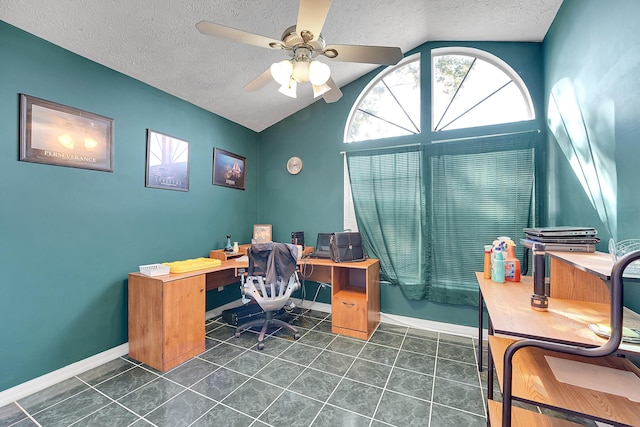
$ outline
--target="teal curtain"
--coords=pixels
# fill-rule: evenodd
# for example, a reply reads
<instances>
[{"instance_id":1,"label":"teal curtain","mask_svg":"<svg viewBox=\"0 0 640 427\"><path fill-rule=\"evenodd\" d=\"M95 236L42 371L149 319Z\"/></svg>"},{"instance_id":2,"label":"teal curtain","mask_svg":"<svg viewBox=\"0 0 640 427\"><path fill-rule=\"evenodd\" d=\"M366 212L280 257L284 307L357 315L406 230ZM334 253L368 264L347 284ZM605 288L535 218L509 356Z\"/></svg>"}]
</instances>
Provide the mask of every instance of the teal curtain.
<instances>
[{"instance_id":1,"label":"teal curtain","mask_svg":"<svg viewBox=\"0 0 640 427\"><path fill-rule=\"evenodd\" d=\"M537 131L516 134L438 142L413 147L352 153L347 153L347 157L357 223L370 249L370 256L381 259L381 278L399 286L408 299L428 299L435 302L454 304L476 305L478 292L474 273L483 269L483 245L490 244L499 236L510 236L516 243L516 254L523 260L523 249L519 243L523 229L535 223L535 147L540 137Z\"/></svg>"},{"instance_id":2,"label":"teal curtain","mask_svg":"<svg viewBox=\"0 0 640 427\"><path fill-rule=\"evenodd\" d=\"M394 149L347 153L347 160L357 224L368 249L369 256L380 260L381 268L381 279L400 286L403 293L408 299L418 300L428 297L428 283L430 263L427 258L430 253L429 240L425 232L426 228L424 213L426 204L425 197L422 153L419 146Z\"/></svg>"}]
</instances>

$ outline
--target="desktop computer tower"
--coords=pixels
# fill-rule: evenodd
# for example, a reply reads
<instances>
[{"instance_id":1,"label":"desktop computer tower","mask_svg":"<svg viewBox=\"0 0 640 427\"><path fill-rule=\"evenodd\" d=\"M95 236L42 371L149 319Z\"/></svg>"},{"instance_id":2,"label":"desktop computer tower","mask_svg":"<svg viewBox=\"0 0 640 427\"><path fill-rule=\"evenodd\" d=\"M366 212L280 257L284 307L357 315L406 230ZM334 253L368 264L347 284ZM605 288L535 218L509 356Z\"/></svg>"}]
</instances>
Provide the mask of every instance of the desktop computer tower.
<instances>
[{"instance_id":1,"label":"desktop computer tower","mask_svg":"<svg viewBox=\"0 0 640 427\"><path fill-rule=\"evenodd\" d=\"M291 243L295 245L299 245L303 247L304 249L304 232L300 231L298 232L292 232L291 235Z\"/></svg>"}]
</instances>

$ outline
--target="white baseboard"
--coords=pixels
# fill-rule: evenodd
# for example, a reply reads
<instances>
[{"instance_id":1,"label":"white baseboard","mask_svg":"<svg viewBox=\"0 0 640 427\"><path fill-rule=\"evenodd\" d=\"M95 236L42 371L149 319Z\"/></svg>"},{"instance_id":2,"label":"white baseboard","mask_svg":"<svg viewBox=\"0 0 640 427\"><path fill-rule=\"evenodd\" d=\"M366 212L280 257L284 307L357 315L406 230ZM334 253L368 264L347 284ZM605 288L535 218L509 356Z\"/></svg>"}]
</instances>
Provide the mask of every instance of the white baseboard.
<instances>
[{"instance_id":1,"label":"white baseboard","mask_svg":"<svg viewBox=\"0 0 640 427\"><path fill-rule=\"evenodd\" d=\"M478 330L476 327L472 327L440 322L397 315L381 313L381 322L420 329L424 329L456 335L475 338L478 338ZM483 330L483 334L486 338L486 330Z\"/></svg>"},{"instance_id":2,"label":"white baseboard","mask_svg":"<svg viewBox=\"0 0 640 427\"><path fill-rule=\"evenodd\" d=\"M4 406L60 382L122 356L127 355L129 351L129 345L128 342L90 357L66 366L62 368L0 392L0 407Z\"/></svg>"},{"instance_id":3,"label":"white baseboard","mask_svg":"<svg viewBox=\"0 0 640 427\"><path fill-rule=\"evenodd\" d=\"M4 406L60 382L117 358L129 354L129 342L123 344L34 379L0 392L0 407ZM381 322L421 329L425 329L452 334L477 338L477 328L420 319L396 315L381 313ZM240 299L206 312L205 316L207 320L221 315L222 311L243 305ZM331 313L331 305L324 303L305 301L301 303L302 307L327 313Z\"/></svg>"},{"instance_id":4,"label":"white baseboard","mask_svg":"<svg viewBox=\"0 0 640 427\"><path fill-rule=\"evenodd\" d=\"M388 314L381 312L380 317L381 322L396 325L429 330L462 336L476 338L478 337L478 329L475 327L471 327L441 322L427 320L397 315ZM327 313L331 313L331 305L329 304L307 301L301 305L305 308L309 308ZM483 329L483 335L486 340L487 331Z\"/></svg>"}]
</instances>

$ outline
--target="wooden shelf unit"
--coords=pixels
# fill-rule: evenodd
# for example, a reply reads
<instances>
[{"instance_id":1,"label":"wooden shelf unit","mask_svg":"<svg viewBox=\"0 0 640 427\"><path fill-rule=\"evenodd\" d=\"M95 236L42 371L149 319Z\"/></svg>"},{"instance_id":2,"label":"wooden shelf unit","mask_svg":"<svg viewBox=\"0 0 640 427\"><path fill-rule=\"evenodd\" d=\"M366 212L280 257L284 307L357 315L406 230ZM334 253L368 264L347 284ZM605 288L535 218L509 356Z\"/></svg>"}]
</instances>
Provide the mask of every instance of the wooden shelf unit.
<instances>
[{"instance_id":1,"label":"wooden shelf unit","mask_svg":"<svg viewBox=\"0 0 640 427\"><path fill-rule=\"evenodd\" d=\"M587 327L591 323L610 323L610 310L609 297L612 262L608 254L581 254L565 252L546 252L550 257L550 286L549 309L545 312L533 311L530 306L530 297L533 291L532 277L524 277L521 283L496 283L484 278L482 273L475 273L480 287L479 318L481 331L483 302L489 315L489 370L488 381L492 383L494 364L501 389L503 385L504 353L513 340L522 338L570 345L576 348L596 348L605 344L607 340L596 335ZM512 362L512 399L572 413L581 414L592 419L634 426L640 425L640 403L612 394L574 386L557 381L544 356L552 356L573 361L611 367L640 376L640 370L627 359L613 355L604 357L586 357L550 351L537 347L524 347L515 351ZM511 407L511 421L513 426L528 425L569 426L574 424L545 415ZM490 386L488 406L489 420L492 426L503 425L502 404L493 400L492 390ZM629 327L640 328L640 315L626 308L623 311L623 324ZM621 343L618 354L640 354L640 348L638 344Z\"/></svg>"},{"instance_id":2,"label":"wooden shelf unit","mask_svg":"<svg viewBox=\"0 0 640 427\"><path fill-rule=\"evenodd\" d=\"M513 425L517 426L538 427L584 427L583 425L560 419L559 418L549 417L543 414L517 407L512 407L512 415ZM488 400L488 414L493 426L498 426L502 424L502 404L494 400Z\"/></svg>"},{"instance_id":3,"label":"wooden shelf unit","mask_svg":"<svg viewBox=\"0 0 640 427\"><path fill-rule=\"evenodd\" d=\"M247 250L252 245L248 244L239 245L239 249L237 253L232 253L226 252L222 249L211 250L209 254L209 258L218 259L222 261L226 261L232 259L238 258L242 256L247 255Z\"/></svg>"},{"instance_id":4,"label":"wooden shelf unit","mask_svg":"<svg viewBox=\"0 0 640 427\"><path fill-rule=\"evenodd\" d=\"M640 402L634 402L625 397L609 393L600 392L558 381L555 377L545 358L547 356L635 373L640 378L640 370L626 358L614 356L602 357L586 357L550 351L534 347L525 347L516 352L513 359L513 398L547 407L559 408L605 422L614 422L629 425L638 425L640 421ZM501 388L503 387L503 356L507 348L514 340L494 336L489 336L489 344L495 365L497 375ZM609 380L615 382L618 378L614 371L606 371L611 375ZM606 375L603 376L602 380L607 381ZM515 421L512 425L518 425Z\"/></svg>"}]
</instances>

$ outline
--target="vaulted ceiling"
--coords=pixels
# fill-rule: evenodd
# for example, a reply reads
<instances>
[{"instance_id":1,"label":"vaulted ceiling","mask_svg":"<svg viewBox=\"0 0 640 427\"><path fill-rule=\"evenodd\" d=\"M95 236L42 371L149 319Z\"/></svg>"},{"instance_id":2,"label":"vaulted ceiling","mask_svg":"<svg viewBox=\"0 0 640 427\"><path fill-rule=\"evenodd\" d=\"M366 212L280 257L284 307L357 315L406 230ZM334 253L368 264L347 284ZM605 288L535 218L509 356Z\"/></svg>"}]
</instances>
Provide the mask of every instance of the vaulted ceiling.
<instances>
[{"instance_id":1,"label":"vaulted ceiling","mask_svg":"<svg viewBox=\"0 0 640 427\"><path fill-rule=\"evenodd\" d=\"M195 27L196 23L205 20L279 40L284 30L297 22L298 0L117 0L92 1L71 0L1 0L0 19L50 42L256 131L260 131L315 102L325 102L320 98L314 99L309 85L298 86L298 98L292 99L278 93L278 83L272 82L254 92L244 91L243 87L266 70L272 63L288 58L283 51L262 48L201 34ZM405 53L428 41L542 41L563 0L333 0L321 33L328 44L397 46ZM332 79L341 87L374 69L377 65L323 61L329 63Z\"/></svg>"}]
</instances>

